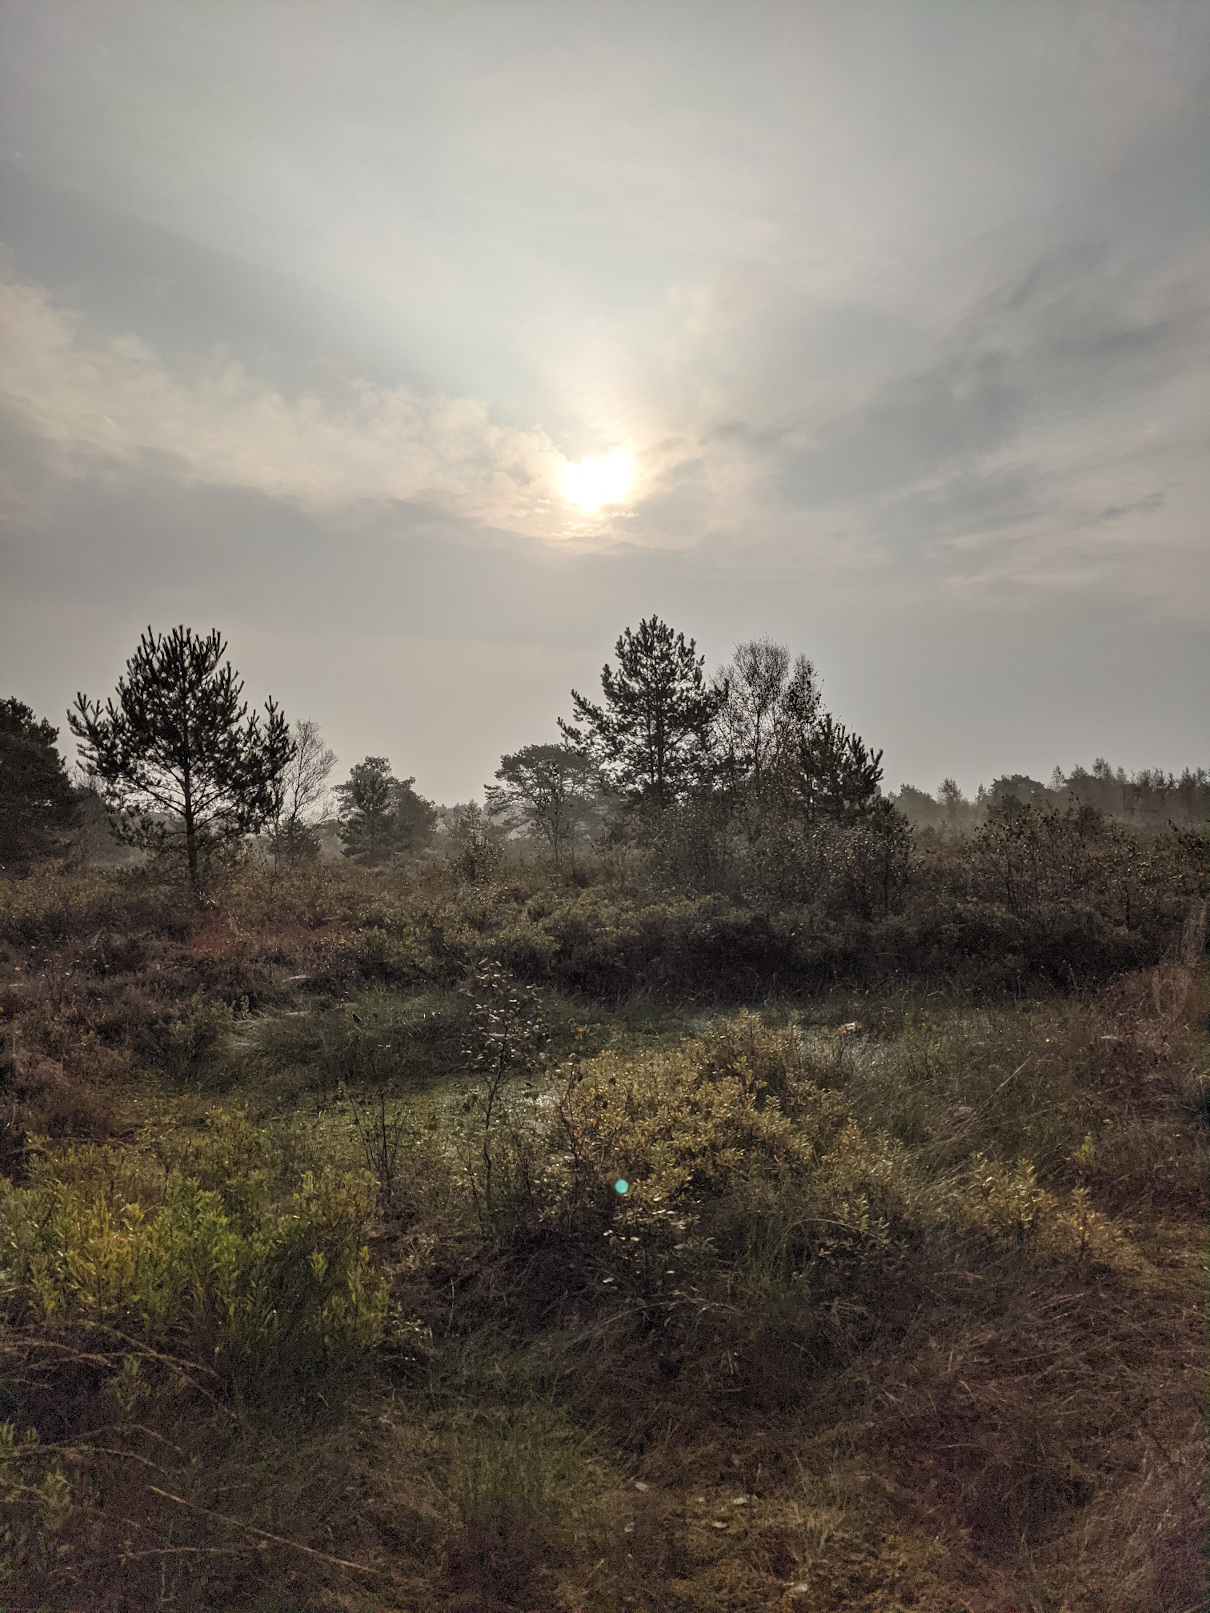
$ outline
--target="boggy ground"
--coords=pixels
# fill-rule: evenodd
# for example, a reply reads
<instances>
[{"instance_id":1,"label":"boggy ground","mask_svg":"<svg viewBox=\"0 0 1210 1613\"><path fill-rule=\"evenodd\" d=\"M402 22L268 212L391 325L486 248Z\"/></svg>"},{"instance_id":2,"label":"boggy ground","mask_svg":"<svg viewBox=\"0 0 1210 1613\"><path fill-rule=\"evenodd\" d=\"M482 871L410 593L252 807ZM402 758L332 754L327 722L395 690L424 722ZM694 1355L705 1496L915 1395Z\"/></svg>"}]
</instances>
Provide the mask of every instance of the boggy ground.
<instances>
[{"instance_id":1,"label":"boggy ground","mask_svg":"<svg viewBox=\"0 0 1210 1613\"><path fill-rule=\"evenodd\" d=\"M924 1609L939 1613L1193 1613L1204 1606L1206 992L1196 914L1170 955L1095 990L991 992L933 981L735 1003L528 993L500 964L549 949L551 892L528 893L535 934L520 944L515 897L438 872L394 882L344 869L272 876L246 868L217 883L201 907L146 876L40 874L2 889L5 1183L1 1188L3 1609L417 1612ZM609 892L594 891L596 956L608 951ZM633 906L617 901L614 927L634 940Z\"/></svg>"}]
</instances>

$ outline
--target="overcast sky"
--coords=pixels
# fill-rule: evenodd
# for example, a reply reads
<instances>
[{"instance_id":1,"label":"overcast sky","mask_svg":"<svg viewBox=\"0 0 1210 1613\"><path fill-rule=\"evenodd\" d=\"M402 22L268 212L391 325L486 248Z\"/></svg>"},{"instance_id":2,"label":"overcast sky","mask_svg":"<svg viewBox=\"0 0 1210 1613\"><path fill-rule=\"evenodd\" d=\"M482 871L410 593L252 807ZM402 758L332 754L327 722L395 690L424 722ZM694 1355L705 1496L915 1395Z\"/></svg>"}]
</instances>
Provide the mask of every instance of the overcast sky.
<instances>
[{"instance_id":1,"label":"overcast sky","mask_svg":"<svg viewBox=\"0 0 1210 1613\"><path fill-rule=\"evenodd\" d=\"M4 417L0 686L60 723L73 692L109 693L143 626L221 627L252 697L316 719L345 766L371 752L444 802L479 794L505 749L552 737L572 686L589 691L621 628L654 611L693 637L714 667L743 639L768 633L816 660L829 706L883 750L890 788L1109 760L1133 768L1210 764L1210 7L1205 0L803 0L799 2L273 0L0 0L0 405ZM588 511L568 501L565 466L621 454L631 484L619 503Z\"/></svg>"}]
</instances>

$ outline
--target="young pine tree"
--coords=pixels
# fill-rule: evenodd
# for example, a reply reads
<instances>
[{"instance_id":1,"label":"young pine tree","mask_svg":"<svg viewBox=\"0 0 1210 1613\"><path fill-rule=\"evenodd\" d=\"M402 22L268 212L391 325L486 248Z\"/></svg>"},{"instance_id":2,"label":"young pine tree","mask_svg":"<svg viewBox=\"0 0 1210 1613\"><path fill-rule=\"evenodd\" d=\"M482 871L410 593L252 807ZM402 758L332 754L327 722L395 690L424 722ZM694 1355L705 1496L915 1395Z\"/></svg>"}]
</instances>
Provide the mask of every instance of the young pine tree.
<instances>
[{"instance_id":1,"label":"young pine tree","mask_svg":"<svg viewBox=\"0 0 1210 1613\"><path fill-rule=\"evenodd\" d=\"M217 629L203 637L180 625L169 634L157 635L148 627L116 688L104 706L79 693L68 719L86 769L98 782L116 834L128 843L164 850L182 849L189 878L196 889L207 858L220 847L262 829L275 814L281 777L295 750L287 721L271 698L266 704L264 720L242 700L243 682L224 656L227 646Z\"/></svg>"},{"instance_id":2,"label":"young pine tree","mask_svg":"<svg viewBox=\"0 0 1210 1613\"><path fill-rule=\"evenodd\" d=\"M697 656L695 644L655 616L641 621L636 632L627 628L615 643L616 672L606 663L601 675L602 703L596 704L572 690L575 725L560 721L560 729L573 747L593 758L607 782L631 804L661 809L683 800L713 779L714 721L725 699L725 690L711 686L704 675L704 657Z\"/></svg>"},{"instance_id":3,"label":"young pine tree","mask_svg":"<svg viewBox=\"0 0 1210 1613\"><path fill-rule=\"evenodd\" d=\"M392 776L387 757L368 757L351 769L349 780L335 789L340 805L339 831L346 857L369 866L378 866L420 849L427 839L436 816L435 808L412 789L414 778L401 781Z\"/></svg>"}]
</instances>

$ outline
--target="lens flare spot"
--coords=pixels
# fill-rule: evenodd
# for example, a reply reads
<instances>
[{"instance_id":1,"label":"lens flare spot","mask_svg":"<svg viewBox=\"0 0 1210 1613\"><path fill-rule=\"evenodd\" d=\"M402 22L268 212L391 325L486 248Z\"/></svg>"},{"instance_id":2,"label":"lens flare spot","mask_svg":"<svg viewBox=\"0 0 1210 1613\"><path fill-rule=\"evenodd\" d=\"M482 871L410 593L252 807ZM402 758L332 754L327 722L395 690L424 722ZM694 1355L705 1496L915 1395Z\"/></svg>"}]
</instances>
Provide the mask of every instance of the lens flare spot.
<instances>
[{"instance_id":1,"label":"lens flare spot","mask_svg":"<svg viewBox=\"0 0 1210 1613\"><path fill-rule=\"evenodd\" d=\"M614 1184L616 1192L621 1195L625 1195L629 1189L629 1183L624 1179L618 1179Z\"/></svg>"}]
</instances>

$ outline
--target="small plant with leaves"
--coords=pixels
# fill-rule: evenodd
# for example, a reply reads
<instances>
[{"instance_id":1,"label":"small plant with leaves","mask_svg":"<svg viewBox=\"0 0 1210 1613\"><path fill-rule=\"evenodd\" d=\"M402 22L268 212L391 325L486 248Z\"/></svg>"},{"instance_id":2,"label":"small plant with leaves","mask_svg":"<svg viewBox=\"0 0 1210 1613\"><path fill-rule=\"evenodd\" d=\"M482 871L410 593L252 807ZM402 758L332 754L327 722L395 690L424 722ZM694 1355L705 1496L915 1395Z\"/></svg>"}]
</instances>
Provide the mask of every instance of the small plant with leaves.
<instances>
[{"instance_id":1,"label":"small plant with leaves","mask_svg":"<svg viewBox=\"0 0 1210 1613\"><path fill-rule=\"evenodd\" d=\"M491 959L480 959L464 988L472 1003L463 1050L469 1068L479 1083L466 1101L466 1112L476 1111L475 1142L468 1167L472 1196L482 1228L487 1231L497 1216L497 1137L504 1114L506 1088L516 1079L534 1075L544 1063L548 1032L543 1019L541 997L534 987L521 985Z\"/></svg>"},{"instance_id":2,"label":"small plant with leaves","mask_svg":"<svg viewBox=\"0 0 1210 1613\"><path fill-rule=\"evenodd\" d=\"M380 1088L371 1098L363 1099L351 1092L347 1093L351 1117L367 1170L376 1184L378 1212L385 1218L392 1216L399 1207L397 1201L399 1155L410 1129L407 1114L389 1103L386 1088Z\"/></svg>"},{"instance_id":3,"label":"small plant with leaves","mask_svg":"<svg viewBox=\"0 0 1210 1613\"><path fill-rule=\"evenodd\" d=\"M0 1580L10 1577L16 1569L48 1569L58 1554L58 1540L72 1510L72 1488L55 1456L46 1452L35 1429L27 1426L19 1436L12 1422L0 1423Z\"/></svg>"},{"instance_id":4,"label":"small plant with leaves","mask_svg":"<svg viewBox=\"0 0 1210 1613\"><path fill-rule=\"evenodd\" d=\"M364 1178L334 1171L306 1172L285 1210L256 1205L243 1180L210 1188L173 1168L157 1189L151 1170L133 1171L114 1150L87 1147L33 1159L27 1186L17 1187L0 1177L0 1281L16 1317L24 1316L45 1329L115 1328L199 1362L243 1389L303 1380L372 1349L382 1330L386 1295L361 1241L367 1210Z\"/></svg>"}]
</instances>

